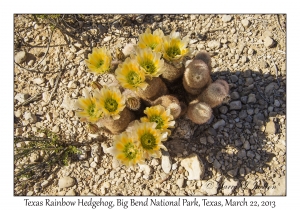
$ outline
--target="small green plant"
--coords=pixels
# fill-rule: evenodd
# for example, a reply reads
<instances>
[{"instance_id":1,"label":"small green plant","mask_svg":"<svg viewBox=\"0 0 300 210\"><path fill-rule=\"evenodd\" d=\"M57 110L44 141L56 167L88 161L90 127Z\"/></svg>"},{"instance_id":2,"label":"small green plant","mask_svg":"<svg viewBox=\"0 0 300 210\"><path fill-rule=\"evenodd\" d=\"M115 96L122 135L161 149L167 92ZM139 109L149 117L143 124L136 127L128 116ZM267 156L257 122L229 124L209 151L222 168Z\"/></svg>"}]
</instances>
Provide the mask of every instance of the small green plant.
<instances>
[{"instance_id":1,"label":"small green plant","mask_svg":"<svg viewBox=\"0 0 300 210\"><path fill-rule=\"evenodd\" d=\"M24 137L14 136L14 162L16 167L15 179L18 179L24 177L28 180L29 179L35 179L42 176L44 175L42 174L51 172L51 168L56 167L54 166L68 165L73 155L80 154L82 153L76 146L70 145L60 140L58 135L46 129L42 129L37 132L41 133L45 133L45 137L37 137L33 135L28 137ZM23 160L26 161L25 158L29 158L33 156L37 157L28 164L17 164L18 161L22 162Z\"/></svg>"}]
</instances>

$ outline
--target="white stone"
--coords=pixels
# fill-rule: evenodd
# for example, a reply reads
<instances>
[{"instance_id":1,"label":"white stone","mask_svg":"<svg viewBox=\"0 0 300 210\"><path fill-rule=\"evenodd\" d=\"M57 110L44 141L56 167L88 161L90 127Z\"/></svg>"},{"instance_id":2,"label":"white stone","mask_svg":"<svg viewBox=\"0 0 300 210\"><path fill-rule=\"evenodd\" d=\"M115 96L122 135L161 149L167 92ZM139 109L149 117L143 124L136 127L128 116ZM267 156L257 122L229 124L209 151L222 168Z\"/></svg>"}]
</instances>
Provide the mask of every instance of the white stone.
<instances>
[{"instance_id":1,"label":"white stone","mask_svg":"<svg viewBox=\"0 0 300 210\"><path fill-rule=\"evenodd\" d=\"M33 83L39 85L44 83L45 81L45 79L43 78L35 78L33 81Z\"/></svg>"},{"instance_id":2,"label":"white stone","mask_svg":"<svg viewBox=\"0 0 300 210\"><path fill-rule=\"evenodd\" d=\"M233 191L237 186L239 182L239 181L231 179L225 179L223 186L222 185L224 195L231 195Z\"/></svg>"},{"instance_id":3,"label":"white stone","mask_svg":"<svg viewBox=\"0 0 300 210\"><path fill-rule=\"evenodd\" d=\"M76 196L76 193L74 189L71 189L64 195L69 196Z\"/></svg>"},{"instance_id":4,"label":"white stone","mask_svg":"<svg viewBox=\"0 0 300 210\"><path fill-rule=\"evenodd\" d=\"M250 25L250 21L247 19L243 19L241 22L244 27L248 27Z\"/></svg>"},{"instance_id":5,"label":"white stone","mask_svg":"<svg viewBox=\"0 0 300 210\"><path fill-rule=\"evenodd\" d=\"M231 15L223 15L222 18L223 23L224 22L228 22L232 19Z\"/></svg>"},{"instance_id":6,"label":"white stone","mask_svg":"<svg viewBox=\"0 0 300 210\"><path fill-rule=\"evenodd\" d=\"M275 42L271 37L267 36L264 40L264 45L268 48L270 48L274 46L275 44Z\"/></svg>"},{"instance_id":7,"label":"white stone","mask_svg":"<svg viewBox=\"0 0 300 210\"><path fill-rule=\"evenodd\" d=\"M76 104L76 99L72 99L67 95L66 96L65 94L62 104L59 106L68 110L75 110L77 109Z\"/></svg>"},{"instance_id":8,"label":"white stone","mask_svg":"<svg viewBox=\"0 0 300 210\"><path fill-rule=\"evenodd\" d=\"M59 126L55 126L52 128L52 132L57 133L60 131L60 130Z\"/></svg>"},{"instance_id":9,"label":"white stone","mask_svg":"<svg viewBox=\"0 0 300 210\"><path fill-rule=\"evenodd\" d=\"M181 188L182 188L184 183L184 179L183 178L179 178L176 182L176 183L180 189Z\"/></svg>"},{"instance_id":10,"label":"white stone","mask_svg":"<svg viewBox=\"0 0 300 210\"><path fill-rule=\"evenodd\" d=\"M52 95L48 92L43 92L42 97L43 101L48 102L50 101L50 95Z\"/></svg>"},{"instance_id":11,"label":"white stone","mask_svg":"<svg viewBox=\"0 0 300 210\"><path fill-rule=\"evenodd\" d=\"M14 112L15 117L19 118L19 116L20 118L22 114L21 110L18 110Z\"/></svg>"},{"instance_id":12,"label":"white stone","mask_svg":"<svg viewBox=\"0 0 300 210\"><path fill-rule=\"evenodd\" d=\"M30 112L29 113L28 111L24 113L24 119L30 122L31 123L35 123L37 120L36 116Z\"/></svg>"},{"instance_id":13,"label":"white stone","mask_svg":"<svg viewBox=\"0 0 300 210\"><path fill-rule=\"evenodd\" d=\"M197 154L194 153L192 154L181 161L181 166L183 166L188 173L188 180L199 180L203 178L205 170L204 163L203 165L202 161Z\"/></svg>"},{"instance_id":14,"label":"white stone","mask_svg":"<svg viewBox=\"0 0 300 210\"><path fill-rule=\"evenodd\" d=\"M279 178L273 178L273 180L275 183L275 185L269 186L266 191L266 195L279 196L285 196L286 194L286 177L283 177Z\"/></svg>"},{"instance_id":15,"label":"white stone","mask_svg":"<svg viewBox=\"0 0 300 210\"><path fill-rule=\"evenodd\" d=\"M103 39L103 43L105 43L111 40L113 38L110 36L108 36Z\"/></svg>"},{"instance_id":16,"label":"white stone","mask_svg":"<svg viewBox=\"0 0 300 210\"><path fill-rule=\"evenodd\" d=\"M22 52L18 52L15 56L15 62L19 64L23 63L26 59L27 55L25 51L20 51Z\"/></svg>"},{"instance_id":17,"label":"white stone","mask_svg":"<svg viewBox=\"0 0 300 210\"><path fill-rule=\"evenodd\" d=\"M76 89L77 88L77 84L73 81L70 81L67 86L69 89Z\"/></svg>"},{"instance_id":18,"label":"white stone","mask_svg":"<svg viewBox=\"0 0 300 210\"><path fill-rule=\"evenodd\" d=\"M221 45L221 43L219 41L213 40L209 42L208 43L208 47L212 49L219 49Z\"/></svg>"},{"instance_id":19,"label":"white stone","mask_svg":"<svg viewBox=\"0 0 300 210\"><path fill-rule=\"evenodd\" d=\"M61 179L60 177L58 184L59 188L64 188L71 187L75 185L75 179L70 177L62 177Z\"/></svg>"},{"instance_id":20,"label":"white stone","mask_svg":"<svg viewBox=\"0 0 300 210\"><path fill-rule=\"evenodd\" d=\"M137 46L131 43L130 43L126 45L125 46L122 51L124 52L122 53L126 56L129 56L131 54L135 54L136 51L135 48Z\"/></svg>"},{"instance_id":21,"label":"white stone","mask_svg":"<svg viewBox=\"0 0 300 210\"><path fill-rule=\"evenodd\" d=\"M217 194L217 190L219 185L218 184L215 180L214 180L211 179L207 181L203 183L200 190L204 193L208 195L215 195Z\"/></svg>"},{"instance_id":22,"label":"white stone","mask_svg":"<svg viewBox=\"0 0 300 210\"><path fill-rule=\"evenodd\" d=\"M162 150L162 167L163 171L167 174L169 173L172 167L172 163L170 155L168 151L166 151Z\"/></svg>"},{"instance_id":23,"label":"white stone","mask_svg":"<svg viewBox=\"0 0 300 210\"><path fill-rule=\"evenodd\" d=\"M153 158L155 159L152 159L151 164L152 166L156 166L159 165L159 160L157 158Z\"/></svg>"},{"instance_id":24,"label":"white stone","mask_svg":"<svg viewBox=\"0 0 300 210\"><path fill-rule=\"evenodd\" d=\"M19 93L18 92L14 98L15 99L21 103L22 103L29 98L29 94Z\"/></svg>"},{"instance_id":25,"label":"white stone","mask_svg":"<svg viewBox=\"0 0 300 210\"><path fill-rule=\"evenodd\" d=\"M139 164L140 170L145 173L144 174L143 178L147 179L147 177L148 179L150 175L152 171L153 171L151 167L145 164Z\"/></svg>"}]
</instances>

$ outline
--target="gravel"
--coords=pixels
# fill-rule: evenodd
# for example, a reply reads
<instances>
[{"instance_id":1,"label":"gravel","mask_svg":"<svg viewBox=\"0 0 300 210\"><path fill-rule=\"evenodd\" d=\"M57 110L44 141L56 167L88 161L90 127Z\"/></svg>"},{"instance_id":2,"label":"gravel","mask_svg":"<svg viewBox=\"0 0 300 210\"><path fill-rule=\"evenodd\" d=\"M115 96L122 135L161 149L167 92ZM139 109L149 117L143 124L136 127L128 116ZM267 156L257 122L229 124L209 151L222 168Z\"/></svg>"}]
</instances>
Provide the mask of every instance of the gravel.
<instances>
[{"instance_id":1,"label":"gravel","mask_svg":"<svg viewBox=\"0 0 300 210\"><path fill-rule=\"evenodd\" d=\"M32 135L45 138L38 130L46 128L62 136L63 141L87 144L90 148L80 147L83 155L75 155L70 164L53 171L48 175L32 181L26 180L26 189L22 179L18 179L14 184L14 195L28 196L53 195L63 195L115 196L119 194L126 196L141 195L169 196L180 195L225 195L232 196L255 195L285 195L286 159L286 54L279 52L285 52L286 35L282 32L278 24L276 15L271 14L223 15L198 14L190 15L164 15L158 14L117 16L113 14L97 15L81 15L82 19L70 23L78 40L74 40L68 35L69 44L59 31L54 31L50 49L45 58L46 47L15 47L15 61L26 68L31 68L41 61L40 71L47 71L47 74L39 74L14 67L14 135L25 137ZM82 122L75 115L75 101L82 96L83 88L88 87L91 81L99 81L103 86L104 80L89 73L84 62L93 46L107 46L113 55L117 46L121 48L125 55L133 51L139 35L148 27L153 31L160 27L166 35L178 27L182 36L188 35L190 39L189 46L195 49L208 51L212 55L212 80L223 79L229 83L231 100L213 109L213 117L207 124L195 125L183 116L177 119L170 138L164 144L168 150L162 157L148 160L143 165L127 168L112 158L107 149L113 145L112 136L102 130L98 135L89 135L86 130L86 123ZM15 41L19 37L32 46L46 46L48 37L46 24L33 24L27 15L14 15ZM247 180L254 180L261 185L266 181L271 186L276 186L275 190L262 187L259 191L245 187ZM39 160L41 153L16 162L16 166L26 165ZM59 69L65 59L67 67L58 81L58 86L53 91L59 74L53 72ZM21 105L29 96L41 95L26 105ZM282 27L286 20L286 15L280 13L279 18ZM116 84L110 79L106 82L111 85ZM273 61L278 69L274 70ZM25 143L16 146L23 147ZM234 186L229 189L224 186ZM271 169L264 166L271 165ZM50 97L52 90L54 94Z\"/></svg>"}]
</instances>

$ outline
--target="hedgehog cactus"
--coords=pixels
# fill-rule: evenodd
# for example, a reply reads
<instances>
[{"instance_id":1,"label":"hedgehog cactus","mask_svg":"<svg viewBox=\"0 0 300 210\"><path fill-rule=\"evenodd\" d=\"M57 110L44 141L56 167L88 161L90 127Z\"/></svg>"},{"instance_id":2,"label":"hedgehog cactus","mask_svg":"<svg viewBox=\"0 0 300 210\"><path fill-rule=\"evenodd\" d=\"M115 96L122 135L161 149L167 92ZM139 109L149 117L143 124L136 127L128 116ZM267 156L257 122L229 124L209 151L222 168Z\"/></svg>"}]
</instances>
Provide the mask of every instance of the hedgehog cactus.
<instances>
[{"instance_id":1,"label":"hedgehog cactus","mask_svg":"<svg viewBox=\"0 0 300 210\"><path fill-rule=\"evenodd\" d=\"M152 101L156 99L161 96L166 95L168 92L168 90L165 84L160 77L153 77L152 79L148 79L145 81L149 84L148 85L145 90L141 90L143 89L138 90L137 95L143 99Z\"/></svg>"},{"instance_id":2,"label":"hedgehog cactus","mask_svg":"<svg viewBox=\"0 0 300 210\"><path fill-rule=\"evenodd\" d=\"M207 103L209 106L213 108L221 104L228 96L229 91L229 87L226 81L222 80L216 81L208 86L207 89L204 90L198 98L199 101Z\"/></svg>"},{"instance_id":3,"label":"hedgehog cactus","mask_svg":"<svg viewBox=\"0 0 300 210\"><path fill-rule=\"evenodd\" d=\"M191 102L190 103L188 106L187 113L187 117L193 122L197 124L203 124L209 121L212 115L212 111L211 107L207 104L203 102L199 102L199 100L195 100Z\"/></svg>"},{"instance_id":4,"label":"hedgehog cactus","mask_svg":"<svg viewBox=\"0 0 300 210\"><path fill-rule=\"evenodd\" d=\"M205 51L201 51L195 56L194 60L201 60L205 62L205 63L208 67L210 74L212 70L211 61L211 56Z\"/></svg>"},{"instance_id":5,"label":"hedgehog cactus","mask_svg":"<svg viewBox=\"0 0 300 210\"><path fill-rule=\"evenodd\" d=\"M210 72L208 67L206 63L203 61L199 59L194 59L187 67L185 70L183 80L183 85L186 91L191 94L193 95L197 95L201 93L206 86L211 82Z\"/></svg>"},{"instance_id":6,"label":"hedgehog cactus","mask_svg":"<svg viewBox=\"0 0 300 210\"><path fill-rule=\"evenodd\" d=\"M167 109L170 109L171 113L171 114L174 118L175 119L179 117L182 111L182 109L179 101L175 96L169 95L165 95L156 99L152 104L153 105L161 105Z\"/></svg>"}]
</instances>

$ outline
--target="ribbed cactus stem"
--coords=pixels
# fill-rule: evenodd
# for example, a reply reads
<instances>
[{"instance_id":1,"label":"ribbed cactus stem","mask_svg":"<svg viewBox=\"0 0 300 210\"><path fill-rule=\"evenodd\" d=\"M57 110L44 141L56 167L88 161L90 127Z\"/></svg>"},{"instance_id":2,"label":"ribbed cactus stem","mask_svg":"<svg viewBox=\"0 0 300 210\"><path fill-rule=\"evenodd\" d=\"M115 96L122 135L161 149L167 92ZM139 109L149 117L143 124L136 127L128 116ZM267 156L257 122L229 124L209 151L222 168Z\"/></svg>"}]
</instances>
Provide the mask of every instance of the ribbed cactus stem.
<instances>
[{"instance_id":1,"label":"ribbed cactus stem","mask_svg":"<svg viewBox=\"0 0 300 210\"><path fill-rule=\"evenodd\" d=\"M211 62L211 58L210 54L205 51L201 51L195 56L194 60L201 60L205 62L208 67L208 68L211 73L212 69Z\"/></svg>"},{"instance_id":2,"label":"ribbed cactus stem","mask_svg":"<svg viewBox=\"0 0 300 210\"><path fill-rule=\"evenodd\" d=\"M200 89L206 86L209 81L210 83L211 78L210 77L210 72L205 62L201 60L196 60L194 59L193 61L189 63L189 64L185 70L183 78L184 87L188 92L189 88L191 89Z\"/></svg>"},{"instance_id":3,"label":"ribbed cactus stem","mask_svg":"<svg viewBox=\"0 0 300 210\"><path fill-rule=\"evenodd\" d=\"M229 87L226 81L223 80L219 81L217 80L207 87L208 88L204 90L198 98L199 101L207 103L209 106L213 108L221 104L222 104L223 100L227 98L228 98L229 91Z\"/></svg>"},{"instance_id":4,"label":"ribbed cactus stem","mask_svg":"<svg viewBox=\"0 0 300 210\"><path fill-rule=\"evenodd\" d=\"M179 68L175 67L174 65L170 63L165 60L164 63L164 70L161 76L162 76L162 78L166 80L166 81L170 83L174 82L182 76L184 72L184 67L182 66Z\"/></svg>"},{"instance_id":5,"label":"ribbed cactus stem","mask_svg":"<svg viewBox=\"0 0 300 210\"><path fill-rule=\"evenodd\" d=\"M181 114L182 109L179 101L175 96L169 95L164 95L155 100L152 104L153 105L161 105L167 109L170 109L170 111L174 119L178 118Z\"/></svg>"},{"instance_id":6,"label":"ribbed cactus stem","mask_svg":"<svg viewBox=\"0 0 300 210\"><path fill-rule=\"evenodd\" d=\"M198 100L191 101L187 109L187 117L193 122L197 124L203 124L209 121L212 115L212 111L211 107L207 104L203 102L199 102Z\"/></svg>"},{"instance_id":7,"label":"ribbed cactus stem","mask_svg":"<svg viewBox=\"0 0 300 210\"><path fill-rule=\"evenodd\" d=\"M135 117L134 113L127 108L125 107L121 113L120 114L120 118L116 120L110 119L104 121L103 124L112 134L119 134L125 130L129 124L129 123L135 119Z\"/></svg>"},{"instance_id":8,"label":"ribbed cactus stem","mask_svg":"<svg viewBox=\"0 0 300 210\"><path fill-rule=\"evenodd\" d=\"M153 101L159 97L168 93L168 90L165 84L160 77L154 77L150 79L146 79L146 81L148 84L147 88L145 90L141 90L141 88L137 93L137 95L143 99Z\"/></svg>"}]
</instances>

